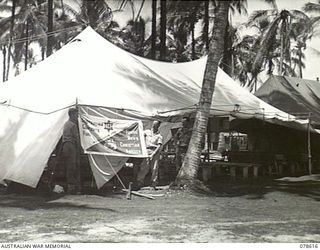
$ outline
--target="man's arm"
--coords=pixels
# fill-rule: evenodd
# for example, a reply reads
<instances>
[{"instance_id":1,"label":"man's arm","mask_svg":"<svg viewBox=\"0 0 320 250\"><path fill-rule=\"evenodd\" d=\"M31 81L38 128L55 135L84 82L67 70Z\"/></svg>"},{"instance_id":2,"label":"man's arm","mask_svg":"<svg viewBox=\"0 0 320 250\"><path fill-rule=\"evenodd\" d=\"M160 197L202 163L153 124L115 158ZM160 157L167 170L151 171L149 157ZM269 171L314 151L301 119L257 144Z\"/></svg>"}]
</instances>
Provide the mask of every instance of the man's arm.
<instances>
[{"instance_id":1,"label":"man's arm","mask_svg":"<svg viewBox=\"0 0 320 250\"><path fill-rule=\"evenodd\" d=\"M159 151L161 151L162 147L162 144L158 144L154 151L149 157L151 160L155 154Z\"/></svg>"}]
</instances>

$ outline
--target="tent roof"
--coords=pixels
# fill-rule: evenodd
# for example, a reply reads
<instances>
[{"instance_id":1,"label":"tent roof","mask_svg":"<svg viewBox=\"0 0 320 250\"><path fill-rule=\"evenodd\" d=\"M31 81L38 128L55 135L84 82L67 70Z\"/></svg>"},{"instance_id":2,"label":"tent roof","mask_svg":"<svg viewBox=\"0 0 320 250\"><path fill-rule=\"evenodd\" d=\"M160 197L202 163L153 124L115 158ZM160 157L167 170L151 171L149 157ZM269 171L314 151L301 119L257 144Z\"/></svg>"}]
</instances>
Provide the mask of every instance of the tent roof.
<instances>
[{"instance_id":1,"label":"tent roof","mask_svg":"<svg viewBox=\"0 0 320 250\"><path fill-rule=\"evenodd\" d=\"M2 85L0 89L0 102L7 101L8 104L35 111L48 113L65 107L78 101L78 104L93 105L134 110L145 114L152 115L163 112L167 115L173 115L177 113L169 111L194 108L199 99L206 62L206 57L192 62L182 63L169 63L150 60L133 55L115 46L99 35L91 27L87 28L68 44L44 61L32 68ZM229 115L234 109L234 105L240 105L241 110L236 114L243 117L278 118L282 120L290 119L289 115L264 102L244 89L219 68L212 107L213 115Z\"/></svg>"},{"instance_id":2,"label":"tent roof","mask_svg":"<svg viewBox=\"0 0 320 250\"><path fill-rule=\"evenodd\" d=\"M302 116L307 117L308 113L311 113L311 119L316 122L320 124L320 83L317 81L307 80L299 78L294 77L282 76L276 76L273 75L256 91L255 95L264 101L274 106L291 114L298 116Z\"/></svg>"}]
</instances>

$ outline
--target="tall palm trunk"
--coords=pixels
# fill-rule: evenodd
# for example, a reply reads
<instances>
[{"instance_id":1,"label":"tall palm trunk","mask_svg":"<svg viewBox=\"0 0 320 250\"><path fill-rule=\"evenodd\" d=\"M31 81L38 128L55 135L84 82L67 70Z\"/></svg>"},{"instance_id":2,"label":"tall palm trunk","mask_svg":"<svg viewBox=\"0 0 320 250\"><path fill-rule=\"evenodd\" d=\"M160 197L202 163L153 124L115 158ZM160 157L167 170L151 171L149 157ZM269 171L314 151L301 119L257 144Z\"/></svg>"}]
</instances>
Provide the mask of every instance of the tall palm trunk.
<instances>
[{"instance_id":1,"label":"tall palm trunk","mask_svg":"<svg viewBox=\"0 0 320 250\"><path fill-rule=\"evenodd\" d=\"M9 76L10 69L11 57L11 52L12 42L14 34L14 29L15 15L16 5L17 1L16 0L12 0L11 15L10 33L9 36L9 43L7 57L7 64L6 80L8 80Z\"/></svg>"},{"instance_id":2,"label":"tall palm trunk","mask_svg":"<svg viewBox=\"0 0 320 250\"><path fill-rule=\"evenodd\" d=\"M205 134L210 113L210 109L215 86L216 77L218 69L218 65L223 53L223 39L228 16L228 10L230 1L219 1L219 6L214 19L214 27L212 35L206 67L199 102L192 134L187 153L182 166L177 177L177 182L184 184L194 185L197 175L199 167L202 148L202 143Z\"/></svg>"},{"instance_id":3,"label":"tall palm trunk","mask_svg":"<svg viewBox=\"0 0 320 250\"><path fill-rule=\"evenodd\" d=\"M28 68L28 58L29 42L28 40L29 36L29 20L27 19L25 26L26 26L25 33L26 42L25 43L25 57L24 66L25 72Z\"/></svg>"},{"instance_id":4,"label":"tall palm trunk","mask_svg":"<svg viewBox=\"0 0 320 250\"><path fill-rule=\"evenodd\" d=\"M284 30L285 32L284 27L284 23L283 23L281 28L280 41L281 45L280 43L280 60L279 71L279 75L282 75L283 73L283 67L284 51L284 33L285 35Z\"/></svg>"},{"instance_id":5,"label":"tall palm trunk","mask_svg":"<svg viewBox=\"0 0 320 250\"><path fill-rule=\"evenodd\" d=\"M224 39L224 50L223 55L221 68L230 76L233 77L232 72L233 72L232 57L232 39L230 29L230 24L228 19L226 26L226 29Z\"/></svg>"},{"instance_id":6,"label":"tall palm trunk","mask_svg":"<svg viewBox=\"0 0 320 250\"><path fill-rule=\"evenodd\" d=\"M299 62L297 63L299 63L298 67L299 71L299 77L302 78L303 78L302 65L302 50L301 46L299 46L298 51Z\"/></svg>"},{"instance_id":7,"label":"tall palm trunk","mask_svg":"<svg viewBox=\"0 0 320 250\"><path fill-rule=\"evenodd\" d=\"M167 20L167 0L161 0L160 3L160 60L165 60L166 56L166 30L167 30L166 26Z\"/></svg>"},{"instance_id":8,"label":"tall palm trunk","mask_svg":"<svg viewBox=\"0 0 320 250\"><path fill-rule=\"evenodd\" d=\"M48 7L47 11L48 15L48 22L47 33L48 31L47 38L47 57L51 55L52 53L53 41L52 43L53 38L52 40L53 34L52 36L53 26L53 0L48 0L47 3L48 3Z\"/></svg>"},{"instance_id":9,"label":"tall palm trunk","mask_svg":"<svg viewBox=\"0 0 320 250\"><path fill-rule=\"evenodd\" d=\"M205 5L204 24L204 39L206 47L206 50L208 53L209 49L209 0L205 0L207 1L204 1Z\"/></svg>"},{"instance_id":10,"label":"tall palm trunk","mask_svg":"<svg viewBox=\"0 0 320 250\"><path fill-rule=\"evenodd\" d=\"M157 18L157 0L152 0L152 22L151 45L151 57L152 59L156 59L156 38L157 34L156 30Z\"/></svg>"},{"instance_id":11,"label":"tall palm trunk","mask_svg":"<svg viewBox=\"0 0 320 250\"><path fill-rule=\"evenodd\" d=\"M7 51L5 46L2 46L3 60L3 82L7 81L6 80L6 57Z\"/></svg>"},{"instance_id":12,"label":"tall palm trunk","mask_svg":"<svg viewBox=\"0 0 320 250\"><path fill-rule=\"evenodd\" d=\"M62 15L65 16L65 11L64 4L63 0L60 0L62 12Z\"/></svg>"},{"instance_id":13,"label":"tall palm trunk","mask_svg":"<svg viewBox=\"0 0 320 250\"><path fill-rule=\"evenodd\" d=\"M195 46L195 24L193 20L191 22L191 34L192 44L191 42L192 46L192 60L195 60L196 59Z\"/></svg>"}]
</instances>

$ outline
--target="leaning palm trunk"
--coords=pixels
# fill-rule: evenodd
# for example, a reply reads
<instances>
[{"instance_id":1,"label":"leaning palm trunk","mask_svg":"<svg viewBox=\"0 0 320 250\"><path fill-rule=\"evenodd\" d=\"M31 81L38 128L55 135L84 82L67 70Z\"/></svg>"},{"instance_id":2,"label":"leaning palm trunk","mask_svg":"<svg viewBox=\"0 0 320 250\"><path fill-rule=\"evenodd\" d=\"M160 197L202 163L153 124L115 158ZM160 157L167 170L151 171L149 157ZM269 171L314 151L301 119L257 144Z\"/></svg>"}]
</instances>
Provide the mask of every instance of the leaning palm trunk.
<instances>
[{"instance_id":1,"label":"leaning palm trunk","mask_svg":"<svg viewBox=\"0 0 320 250\"><path fill-rule=\"evenodd\" d=\"M272 42L272 36L276 33L278 25L278 23L280 19L278 18L276 18L268 29L260 44L260 47L256 55L252 65L252 71L253 79L256 79L262 68L264 60L264 58L267 54L269 50L270 46L270 45Z\"/></svg>"},{"instance_id":2,"label":"leaning palm trunk","mask_svg":"<svg viewBox=\"0 0 320 250\"><path fill-rule=\"evenodd\" d=\"M177 177L177 183L190 185L192 187L195 183L199 167L202 148L202 144L206 130L215 86L215 82L218 69L218 65L223 53L223 39L228 16L229 1L219 1L220 5L215 16L214 25L209 51L200 98L195 121L191 138L186 156Z\"/></svg>"}]
</instances>

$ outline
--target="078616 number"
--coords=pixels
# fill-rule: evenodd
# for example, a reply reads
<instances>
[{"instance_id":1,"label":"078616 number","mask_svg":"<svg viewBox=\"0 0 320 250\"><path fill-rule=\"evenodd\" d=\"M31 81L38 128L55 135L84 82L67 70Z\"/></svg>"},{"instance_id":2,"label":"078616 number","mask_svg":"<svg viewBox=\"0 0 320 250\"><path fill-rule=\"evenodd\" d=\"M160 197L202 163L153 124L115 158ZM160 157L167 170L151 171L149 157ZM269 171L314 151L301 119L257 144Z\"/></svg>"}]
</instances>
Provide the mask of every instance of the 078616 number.
<instances>
[{"instance_id":1,"label":"078616 number","mask_svg":"<svg viewBox=\"0 0 320 250\"><path fill-rule=\"evenodd\" d=\"M300 243L300 248L303 249L318 249L318 244L316 243L302 243L301 245Z\"/></svg>"}]
</instances>

